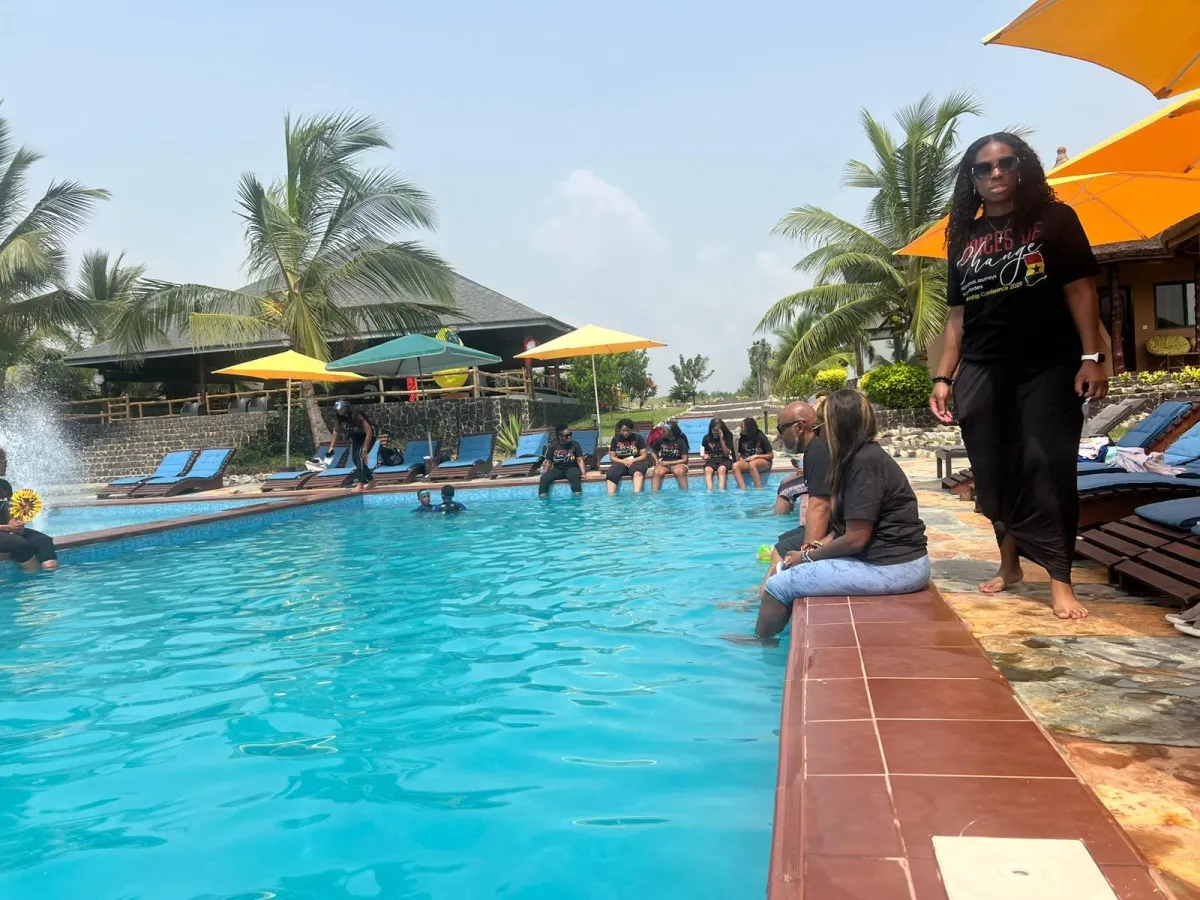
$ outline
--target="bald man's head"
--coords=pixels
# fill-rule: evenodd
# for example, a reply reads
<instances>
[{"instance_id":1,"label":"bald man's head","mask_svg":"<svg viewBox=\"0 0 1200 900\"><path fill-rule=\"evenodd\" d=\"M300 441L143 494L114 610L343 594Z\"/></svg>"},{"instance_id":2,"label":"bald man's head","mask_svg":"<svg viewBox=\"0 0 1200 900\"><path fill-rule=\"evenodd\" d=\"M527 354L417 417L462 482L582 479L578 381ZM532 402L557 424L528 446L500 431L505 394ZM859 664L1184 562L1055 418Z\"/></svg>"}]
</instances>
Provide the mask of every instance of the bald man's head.
<instances>
[{"instance_id":1,"label":"bald man's head","mask_svg":"<svg viewBox=\"0 0 1200 900\"><path fill-rule=\"evenodd\" d=\"M780 411L777 418L777 425L780 438L788 450L793 452L804 450L814 437L813 427L818 423L818 415L811 405L803 401L798 401L789 404Z\"/></svg>"}]
</instances>

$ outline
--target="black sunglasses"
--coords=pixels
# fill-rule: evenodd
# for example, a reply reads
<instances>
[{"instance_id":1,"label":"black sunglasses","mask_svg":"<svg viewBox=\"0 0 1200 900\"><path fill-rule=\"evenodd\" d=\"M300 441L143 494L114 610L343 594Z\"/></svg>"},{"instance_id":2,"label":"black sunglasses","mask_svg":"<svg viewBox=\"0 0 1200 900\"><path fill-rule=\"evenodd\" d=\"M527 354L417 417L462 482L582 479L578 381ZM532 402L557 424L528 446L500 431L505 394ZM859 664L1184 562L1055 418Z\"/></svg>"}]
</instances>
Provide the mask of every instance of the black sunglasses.
<instances>
[{"instance_id":1,"label":"black sunglasses","mask_svg":"<svg viewBox=\"0 0 1200 900\"><path fill-rule=\"evenodd\" d=\"M1012 154L998 158L995 163L981 162L974 164L970 167L971 175L977 180L983 180L991 176L993 169L998 170L1001 175L1008 175L1017 170L1020 163L1020 158Z\"/></svg>"},{"instance_id":2,"label":"black sunglasses","mask_svg":"<svg viewBox=\"0 0 1200 900\"><path fill-rule=\"evenodd\" d=\"M798 424L800 424L800 420L794 420L787 423L781 423L777 421L776 429L777 433L781 433L785 430Z\"/></svg>"}]
</instances>

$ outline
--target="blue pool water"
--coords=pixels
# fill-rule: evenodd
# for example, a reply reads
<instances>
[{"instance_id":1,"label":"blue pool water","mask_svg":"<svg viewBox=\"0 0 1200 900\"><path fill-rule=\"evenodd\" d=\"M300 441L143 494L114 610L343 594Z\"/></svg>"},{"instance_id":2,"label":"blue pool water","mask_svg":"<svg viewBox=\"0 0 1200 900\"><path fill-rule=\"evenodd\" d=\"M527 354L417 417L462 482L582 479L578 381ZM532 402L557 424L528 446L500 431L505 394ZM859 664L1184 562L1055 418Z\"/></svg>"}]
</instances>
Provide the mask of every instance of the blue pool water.
<instances>
[{"instance_id":1,"label":"blue pool water","mask_svg":"<svg viewBox=\"0 0 1200 900\"><path fill-rule=\"evenodd\" d=\"M0 584L0 898L445 898L736 900L764 895L769 852L785 648L737 645L720 637L753 629L748 601L764 571L754 552L786 524L768 514L774 493L708 495L670 491L660 495L529 498L463 496L471 511L456 518L414 515L413 498L350 500L220 537L132 552L108 561L65 561L62 572Z\"/></svg>"},{"instance_id":2,"label":"blue pool water","mask_svg":"<svg viewBox=\"0 0 1200 900\"><path fill-rule=\"evenodd\" d=\"M135 525L168 519L207 514L272 501L265 499L196 501L186 502L106 505L50 508L35 521L31 523L31 527L55 537L89 531Z\"/></svg>"}]
</instances>

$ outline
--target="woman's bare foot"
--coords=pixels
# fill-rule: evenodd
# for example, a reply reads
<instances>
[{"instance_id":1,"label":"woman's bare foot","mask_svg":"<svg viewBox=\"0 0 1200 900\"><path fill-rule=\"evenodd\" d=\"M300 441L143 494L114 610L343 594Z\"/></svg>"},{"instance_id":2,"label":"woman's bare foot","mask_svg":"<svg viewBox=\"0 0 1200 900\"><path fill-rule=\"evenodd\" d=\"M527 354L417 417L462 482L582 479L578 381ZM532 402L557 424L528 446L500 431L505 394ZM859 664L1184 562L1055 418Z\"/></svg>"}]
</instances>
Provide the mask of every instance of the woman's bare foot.
<instances>
[{"instance_id":1,"label":"woman's bare foot","mask_svg":"<svg viewBox=\"0 0 1200 900\"><path fill-rule=\"evenodd\" d=\"M1056 581L1051 581L1051 595L1053 612L1059 619L1082 619L1088 617L1089 612L1076 598L1072 586L1068 583Z\"/></svg>"},{"instance_id":2,"label":"woman's bare foot","mask_svg":"<svg viewBox=\"0 0 1200 900\"><path fill-rule=\"evenodd\" d=\"M1011 586L1023 580L1023 569L1018 565L1011 567L1006 567L1002 565L995 576L979 585L979 592L987 594L1001 593Z\"/></svg>"}]
</instances>

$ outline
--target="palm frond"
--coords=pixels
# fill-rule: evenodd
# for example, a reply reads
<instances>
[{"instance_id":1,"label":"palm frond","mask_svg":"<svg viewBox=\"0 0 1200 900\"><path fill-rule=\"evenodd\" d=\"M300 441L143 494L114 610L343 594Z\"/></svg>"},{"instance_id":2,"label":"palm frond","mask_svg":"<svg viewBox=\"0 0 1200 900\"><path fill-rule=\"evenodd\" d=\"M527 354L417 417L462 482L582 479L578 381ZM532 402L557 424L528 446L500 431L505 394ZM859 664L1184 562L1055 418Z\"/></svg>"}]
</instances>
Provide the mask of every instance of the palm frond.
<instances>
[{"instance_id":1,"label":"palm frond","mask_svg":"<svg viewBox=\"0 0 1200 900\"><path fill-rule=\"evenodd\" d=\"M228 313L192 313L189 322L193 348L199 350L207 347L220 346L243 347L265 340L271 333L270 326L258 315L240 315Z\"/></svg>"},{"instance_id":2,"label":"palm frond","mask_svg":"<svg viewBox=\"0 0 1200 900\"><path fill-rule=\"evenodd\" d=\"M855 341L878 320L880 310L870 297L846 303L819 317L795 345L780 367L778 378L786 380L809 369L814 363Z\"/></svg>"}]
</instances>

